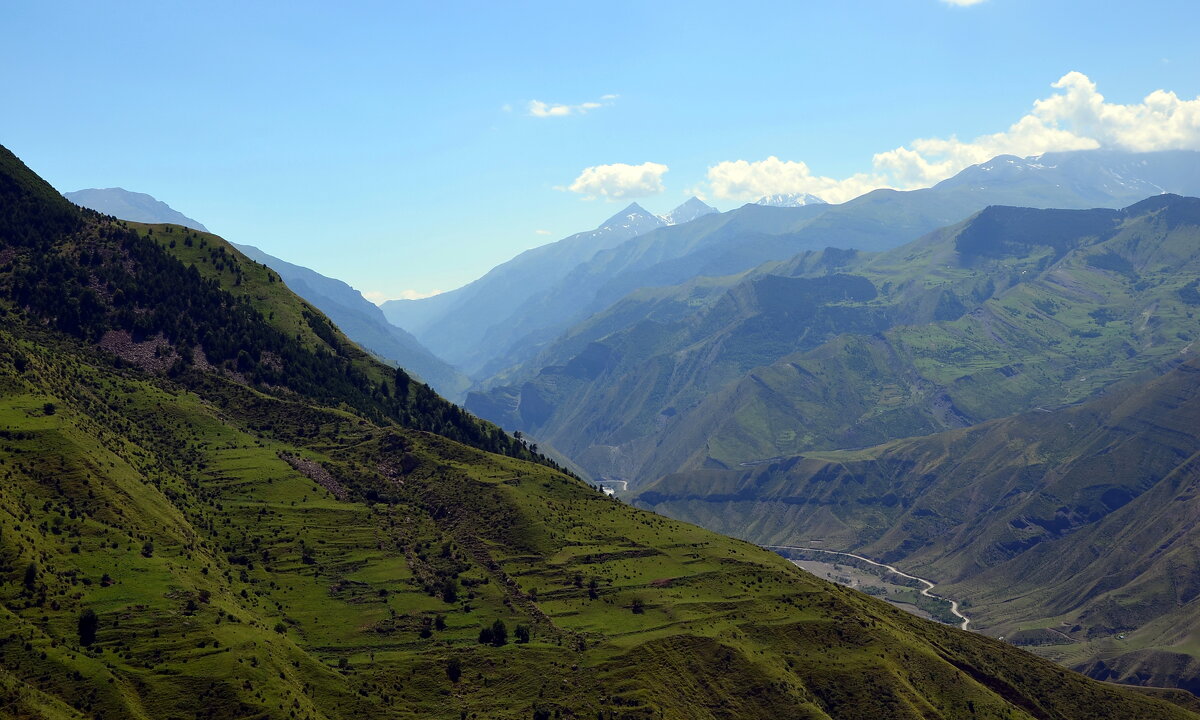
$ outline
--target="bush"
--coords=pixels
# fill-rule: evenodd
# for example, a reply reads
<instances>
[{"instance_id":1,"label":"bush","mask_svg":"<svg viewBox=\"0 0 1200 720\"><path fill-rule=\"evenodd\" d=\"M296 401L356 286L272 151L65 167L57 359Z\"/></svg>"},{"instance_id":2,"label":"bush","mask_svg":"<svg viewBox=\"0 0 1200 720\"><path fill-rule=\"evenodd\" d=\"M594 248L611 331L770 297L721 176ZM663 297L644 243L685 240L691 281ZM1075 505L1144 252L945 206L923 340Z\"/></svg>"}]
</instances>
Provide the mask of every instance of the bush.
<instances>
[{"instance_id":1,"label":"bush","mask_svg":"<svg viewBox=\"0 0 1200 720\"><path fill-rule=\"evenodd\" d=\"M78 630L80 645L86 647L92 645L95 641L98 628L98 617L93 609L87 608L81 612L78 621Z\"/></svg>"},{"instance_id":2,"label":"bush","mask_svg":"<svg viewBox=\"0 0 1200 720\"><path fill-rule=\"evenodd\" d=\"M441 593L442 599L447 603L453 603L457 601L458 597L458 588L456 580L453 578L446 578L442 584Z\"/></svg>"},{"instance_id":3,"label":"bush","mask_svg":"<svg viewBox=\"0 0 1200 720\"><path fill-rule=\"evenodd\" d=\"M446 671L447 675L451 682L457 683L461 677L462 671L461 661L456 657L451 659L447 662Z\"/></svg>"},{"instance_id":4,"label":"bush","mask_svg":"<svg viewBox=\"0 0 1200 720\"><path fill-rule=\"evenodd\" d=\"M508 641L508 632L505 623L501 620L497 619L492 625L491 630L491 645L498 647L506 645Z\"/></svg>"}]
</instances>

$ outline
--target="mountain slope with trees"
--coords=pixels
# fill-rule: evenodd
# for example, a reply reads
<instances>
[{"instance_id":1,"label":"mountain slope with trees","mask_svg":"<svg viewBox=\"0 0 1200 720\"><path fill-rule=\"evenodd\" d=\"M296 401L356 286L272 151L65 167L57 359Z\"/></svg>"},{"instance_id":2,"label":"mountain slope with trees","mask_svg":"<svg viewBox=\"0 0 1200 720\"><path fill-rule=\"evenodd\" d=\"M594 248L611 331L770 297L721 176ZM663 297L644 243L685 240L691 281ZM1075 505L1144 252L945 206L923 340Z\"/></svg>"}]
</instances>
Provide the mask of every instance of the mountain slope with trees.
<instances>
[{"instance_id":1,"label":"mountain slope with trees","mask_svg":"<svg viewBox=\"0 0 1200 720\"><path fill-rule=\"evenodd\" d=\"M365 299L361 293L342 281L322 275L312 270L270 255L253 246L234 244L237 249L251 259L276 271L291 290L319 309L350 339L390 364L396 365L429 384L440 394L452 400L460 400L470 383L466 376L433 354L408 332L388 322L379 307Z\"/></svg>"},{"instance_id":2,"label":"mountain slope with trees","mask_svg":"<svg viewBox=\"0 0 1200 720\"><path fill-rule=\"evenodd\" d=\"M431 384L439 393L452 399L460 398L470 383L463 375L428 351L409 333L388 323L379 308L364 299L361 294L345 283L267 254L252 246L234 244L236 248L249 258L274 270L294 292L319 309L356 343L389 363L402 367L411 375ZM115 188L104 190L91 189L65 193L66 198L79 205L123 220L152 224L175 224L207 233L204 226L148 195Z\"/></svg>"}]
</instances>

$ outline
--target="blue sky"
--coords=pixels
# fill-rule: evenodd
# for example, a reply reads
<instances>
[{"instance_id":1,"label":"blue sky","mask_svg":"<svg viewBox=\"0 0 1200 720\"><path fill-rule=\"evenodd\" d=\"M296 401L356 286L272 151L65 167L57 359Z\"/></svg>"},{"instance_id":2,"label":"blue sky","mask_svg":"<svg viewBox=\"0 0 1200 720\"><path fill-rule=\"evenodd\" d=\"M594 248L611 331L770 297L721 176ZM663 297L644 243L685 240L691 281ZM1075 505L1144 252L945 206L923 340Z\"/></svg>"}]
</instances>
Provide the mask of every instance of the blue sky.
<instances>
[{"instance_id":1,"label":"blue sky","mask_svg":"<svg viewBox=\"0 0 1200 720\"><path fill-rule=\"evenodd\" d=\"M762 191L811 191L838 201L873 186L917 187L990 152L1112 145L1136 148L1200 147L1200 10L1194 0L1119 1L991 0L962 5L939 0L748 3L342 3L10 2L0 12L0 140L60 190L116 186L152 194L224 236L345 280L376 298L452 289L525 249L593 226L635 198L653 212L665 212L695 191L724 211Z\"/></svg>"}]
</instances>

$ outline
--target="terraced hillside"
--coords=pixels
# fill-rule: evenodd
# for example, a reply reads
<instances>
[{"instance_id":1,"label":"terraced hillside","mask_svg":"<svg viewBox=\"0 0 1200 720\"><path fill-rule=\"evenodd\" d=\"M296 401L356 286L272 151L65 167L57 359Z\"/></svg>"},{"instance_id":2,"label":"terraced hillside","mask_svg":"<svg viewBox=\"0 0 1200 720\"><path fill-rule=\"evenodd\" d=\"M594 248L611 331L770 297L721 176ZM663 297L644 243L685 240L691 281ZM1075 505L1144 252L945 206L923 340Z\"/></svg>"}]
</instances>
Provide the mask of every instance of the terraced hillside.
<instances>
[{"instance_id":1,"label":"terraced hillside","mask_svg":"<svg viewBox=\"0 0 1200 720\"><path fill-rule=\"evenodd\" d=\"M1186 698L1096 683L1002 643L908 616L864 595L829 585L750 545L625 506L556 471L476 421L370 361L269 275L212 238L168 226L134 227L71 207L4 150L0 173L0 715L51 718L301 717L902 718L1187 718ZM489 442L513 456L484 452Z\"/></svg>"}]
</instances>

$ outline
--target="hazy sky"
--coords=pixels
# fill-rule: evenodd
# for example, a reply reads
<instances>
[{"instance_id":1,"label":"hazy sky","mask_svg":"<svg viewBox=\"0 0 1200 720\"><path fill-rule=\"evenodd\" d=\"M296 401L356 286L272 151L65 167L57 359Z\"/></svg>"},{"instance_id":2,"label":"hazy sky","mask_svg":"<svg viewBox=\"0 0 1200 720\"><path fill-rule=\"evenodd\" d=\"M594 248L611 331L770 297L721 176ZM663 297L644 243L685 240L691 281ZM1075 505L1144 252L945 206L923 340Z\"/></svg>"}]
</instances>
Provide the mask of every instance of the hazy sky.
<instances>
[{"instance_id":1,"label":"hazy sky","mask_svg":"<svg viewBox=\"0 0 1200 720\"><path fill-rule=\"evenodd\" d=\"M342 279L377 298L451 289L522 250L594 226L632 200L663 213L696 192L724 211L766 192L808 191L839 201L874 186L924 186L990 154L1107 145L1145 149L1200 146L1200 3L1190 0L1126 2L1033 0L728 3L169 2L66 3L8 0L0 10L0 141L61 190L116 186L152 194L224 236Z\"/></svg>"}]
</instances>

